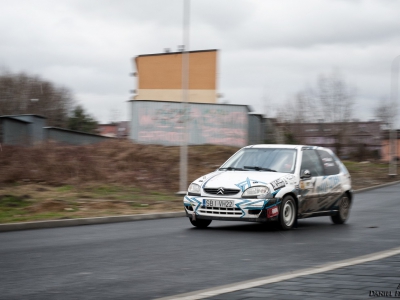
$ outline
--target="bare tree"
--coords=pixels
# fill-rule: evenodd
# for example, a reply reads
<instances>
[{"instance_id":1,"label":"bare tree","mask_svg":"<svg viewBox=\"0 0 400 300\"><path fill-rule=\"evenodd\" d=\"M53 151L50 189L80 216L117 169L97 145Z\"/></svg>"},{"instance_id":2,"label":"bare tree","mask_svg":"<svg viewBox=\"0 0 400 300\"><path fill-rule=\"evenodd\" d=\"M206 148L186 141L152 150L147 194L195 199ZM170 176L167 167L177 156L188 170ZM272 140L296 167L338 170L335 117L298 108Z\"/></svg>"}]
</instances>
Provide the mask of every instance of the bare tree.
<instances>
[{"instance_id":1,"label":"bare tree","mask_svg":"<svg viewBox=\"0 0 400 300\"><path fill-rule=\"evenodd\" d=\"M396 105L387 100L387 98L382 98L379 102L379 103L376 107L374 112L374 116L380 121L381 121L384 126L388 129L390 128L391 124L393 124L397 114L397 110Z\"/></svg>"},{"instance_id":2,"label":"bare tree","mask_svg":"<svg viewBox=\"0 0 400 300\"><path fill-rule=\"evenodd\" d=\"M295 97L286 101L285 104L278 107L276 113L276 118L282 123L295 123L312 122L314 119L313 104L312 106L313 101L312 94L307 91L301 91L296 94Z\"/></svg>"},{"instance_id":3,"label":"bare tree","mask_svg":"<svg viewBox=\"0 0 400 300\"><path fill-rule=\"evenodd\" d=\"M350 143L348 134L350 129L349 121L351 121L353 114L355 99L355 88L351 87L343 78L338 72L332 72L331 74L325 75L321 75L318 80L317 94L321 105L321 110L323 114L325 122L343 123L338 125L332 133L332 135L335 141L334 144L337 155L342 155L343 146Z\"/></svg>"},{"instance_id":4,"label":"bare tree","mask_svg":"<svg viewBox=\"0 0 400 300\"><path fill-rule=\"evenodd\" d=\"M303 126L297 126L293 124L286 127L285 123L314 123L322 121L332 123L340 123L331 134L335 141L336 154L341 155L343 145L347 143L349 126L348 122L351 121L354 112L355 94L355 88L348 84L338 72L331 72L333 73L320 75L315 88L307 88L297 93L294 98L287 102L279 108L277 116L282 128L288 128L291 130L284 130L286 135L294 138L290 139L298 142L302 142L301 136L304 136Z\"/></svg>"},{"instance_id":5,"label":"bare tree","mask_svg":"<svg viewBox=\"0 0 400 300\"><path fill-rule=\"evenodd\" d=\"M38 76L34 75L29 75L24 73L14 74L3 70L0 74L0 115L29 114L36 114L41 115L47 118L47 124L51 126L62 127L66 127L68 120L68 115L74 103L72 93L66 88L57 86L50 82L42 79Z\"/></svg>"},{"instance_id":6,"label":"bare tree","mask_svg":"<svg viewBox=\"0 0 400 300\"><path fill-rule=\"evenodd\" d=\"M325 75L323 74L319 76L316 95L320 103L325 122L346 122L350 121L353 115L353 112L355 100L355 89L348 84L338 72L332 72L331 74Z\"/></svg>"}]
</instances>

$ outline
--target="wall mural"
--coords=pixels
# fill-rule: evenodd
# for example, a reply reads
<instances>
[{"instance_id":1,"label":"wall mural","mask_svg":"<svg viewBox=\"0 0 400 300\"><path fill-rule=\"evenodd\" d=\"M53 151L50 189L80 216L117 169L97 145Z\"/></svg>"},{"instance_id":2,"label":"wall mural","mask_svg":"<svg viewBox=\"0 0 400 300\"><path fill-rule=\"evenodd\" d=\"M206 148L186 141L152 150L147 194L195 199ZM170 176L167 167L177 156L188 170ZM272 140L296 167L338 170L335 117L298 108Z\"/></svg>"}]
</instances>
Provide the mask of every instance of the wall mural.
<instances>
[{"instance_id":1,"label":"wall mural","mask_svg":"<svg viewBox=\"0 0 400 300\"><path fill-rule=\"evenodd\" d=\"M228 145L241 147L247 145L248 135L248 112L245 106L198 104L188 103L189 140L189 144L195 145L204 144ZM178 145L182 142L183 136L184 111L180 103L145 101L132 101L132 107L131 138L137 142L151 144Z\"/></svg>"}]
</instances>

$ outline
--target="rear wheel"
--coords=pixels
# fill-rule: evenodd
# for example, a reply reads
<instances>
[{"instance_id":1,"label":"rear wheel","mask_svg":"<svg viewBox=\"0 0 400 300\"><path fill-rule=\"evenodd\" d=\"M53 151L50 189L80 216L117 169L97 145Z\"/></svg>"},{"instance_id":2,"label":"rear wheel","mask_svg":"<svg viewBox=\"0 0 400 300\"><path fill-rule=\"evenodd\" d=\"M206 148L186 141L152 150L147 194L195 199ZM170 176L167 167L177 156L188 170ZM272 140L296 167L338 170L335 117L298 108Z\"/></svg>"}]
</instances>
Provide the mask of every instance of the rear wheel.
<instances>
[{"instance_id":1,"label":"rear wheel","mask_svg":"<svg viewBox=\"0 0 400 300\"><path fill-rule=\"evenodd\" d=\"M295 224L297 211L295 199L291 196L289 195L284 197L282 202L281 205L281 209L279 215L279 219L280 227L284 230L288 230L292 228L293 228L294 224Z\"/></svg>"},{"instance_id":2,"label":"rear wheel","mask_svg":"<svg viewBox=\"0 0 400 300\"><path fill-rule=\"evenodd\" d=\"M348 218L349 213L350 209L350 205L351 203L349 198L347 194L346 194L342 196L339 206L339 210L337 214L333 216L331 216L332 222L335 224L344 224Z\"/></svg>"},{"instance_id":3,"label":"rear wheel","mask_svg":"<svg viewBox=\"0 0 400 300\"><path fill-rule=\"evenodd\" d=\"M207 228L209 226L212 221L213 220L206 220L202 219L192 220L190 217L189 219L192 225L198 228Z\"/></svg>"}]
</instances>

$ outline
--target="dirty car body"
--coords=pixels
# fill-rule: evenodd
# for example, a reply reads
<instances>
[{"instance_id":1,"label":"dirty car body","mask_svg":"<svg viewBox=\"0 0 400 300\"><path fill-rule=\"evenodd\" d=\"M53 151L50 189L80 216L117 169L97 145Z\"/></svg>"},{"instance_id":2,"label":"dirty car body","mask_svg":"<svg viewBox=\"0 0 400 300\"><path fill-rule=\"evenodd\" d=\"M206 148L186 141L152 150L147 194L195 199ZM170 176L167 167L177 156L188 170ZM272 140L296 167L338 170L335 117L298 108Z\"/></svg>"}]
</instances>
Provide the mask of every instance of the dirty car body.
<instances>
[{"instance_id":1,"label":"dirty car body","mask_svg":"<svg viewBox=\"0 0 400 300\"><path fill-rule=\"evenodd\" d=\"M333 223L342 224L347 220L352 200L351 180L347 169L331 150L321 147L297 145L253 145L242 148L224 163L219 169L196 180L190 185L188 191L183 200L186 214L194 226L202 228L206 227L214 220L264 222L277 221L283 229L290 229L296 225L298 219L319 216L331 216Z\"/></svg>"}]
</instances>

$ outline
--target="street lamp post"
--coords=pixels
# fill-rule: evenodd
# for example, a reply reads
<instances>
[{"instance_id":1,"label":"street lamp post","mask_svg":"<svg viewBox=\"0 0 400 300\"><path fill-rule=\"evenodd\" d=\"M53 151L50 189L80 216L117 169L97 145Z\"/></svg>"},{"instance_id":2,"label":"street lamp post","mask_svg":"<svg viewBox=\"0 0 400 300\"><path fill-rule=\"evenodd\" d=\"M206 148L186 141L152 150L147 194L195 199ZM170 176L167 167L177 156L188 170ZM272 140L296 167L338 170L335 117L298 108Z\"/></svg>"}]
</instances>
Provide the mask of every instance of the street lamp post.
<instances>
[{"instance_id":1,"label":"street lamp post","mask_svg":"<svg viewBox=\"0 0 400 300\"><path fill-rule=\"evenodd\" d=\"M390 143L389 147L390 151L389 174L389 176L397 176L397 140L396 119L398 107L398 81L399 67L400 55L395 57L392 63L391 68L391 97L392 107L395 111L390 130Z\"/></svg>"},{"instance_id":2,"label":"street lamp post","mask_svg":"<svg viewBox=\"0 0 400 300\"><path fill-rule=\"evenodd\" d=\"M182 118L183 122L182 135L182 139L180 151L180 183L179 194L186 194L187 186L187 176L188 154L188 123L189 119L188 112L189 90L189 38L190 16L190 0L183 0L183 36L182 59Z\"/></svg>"}]
</instances>

